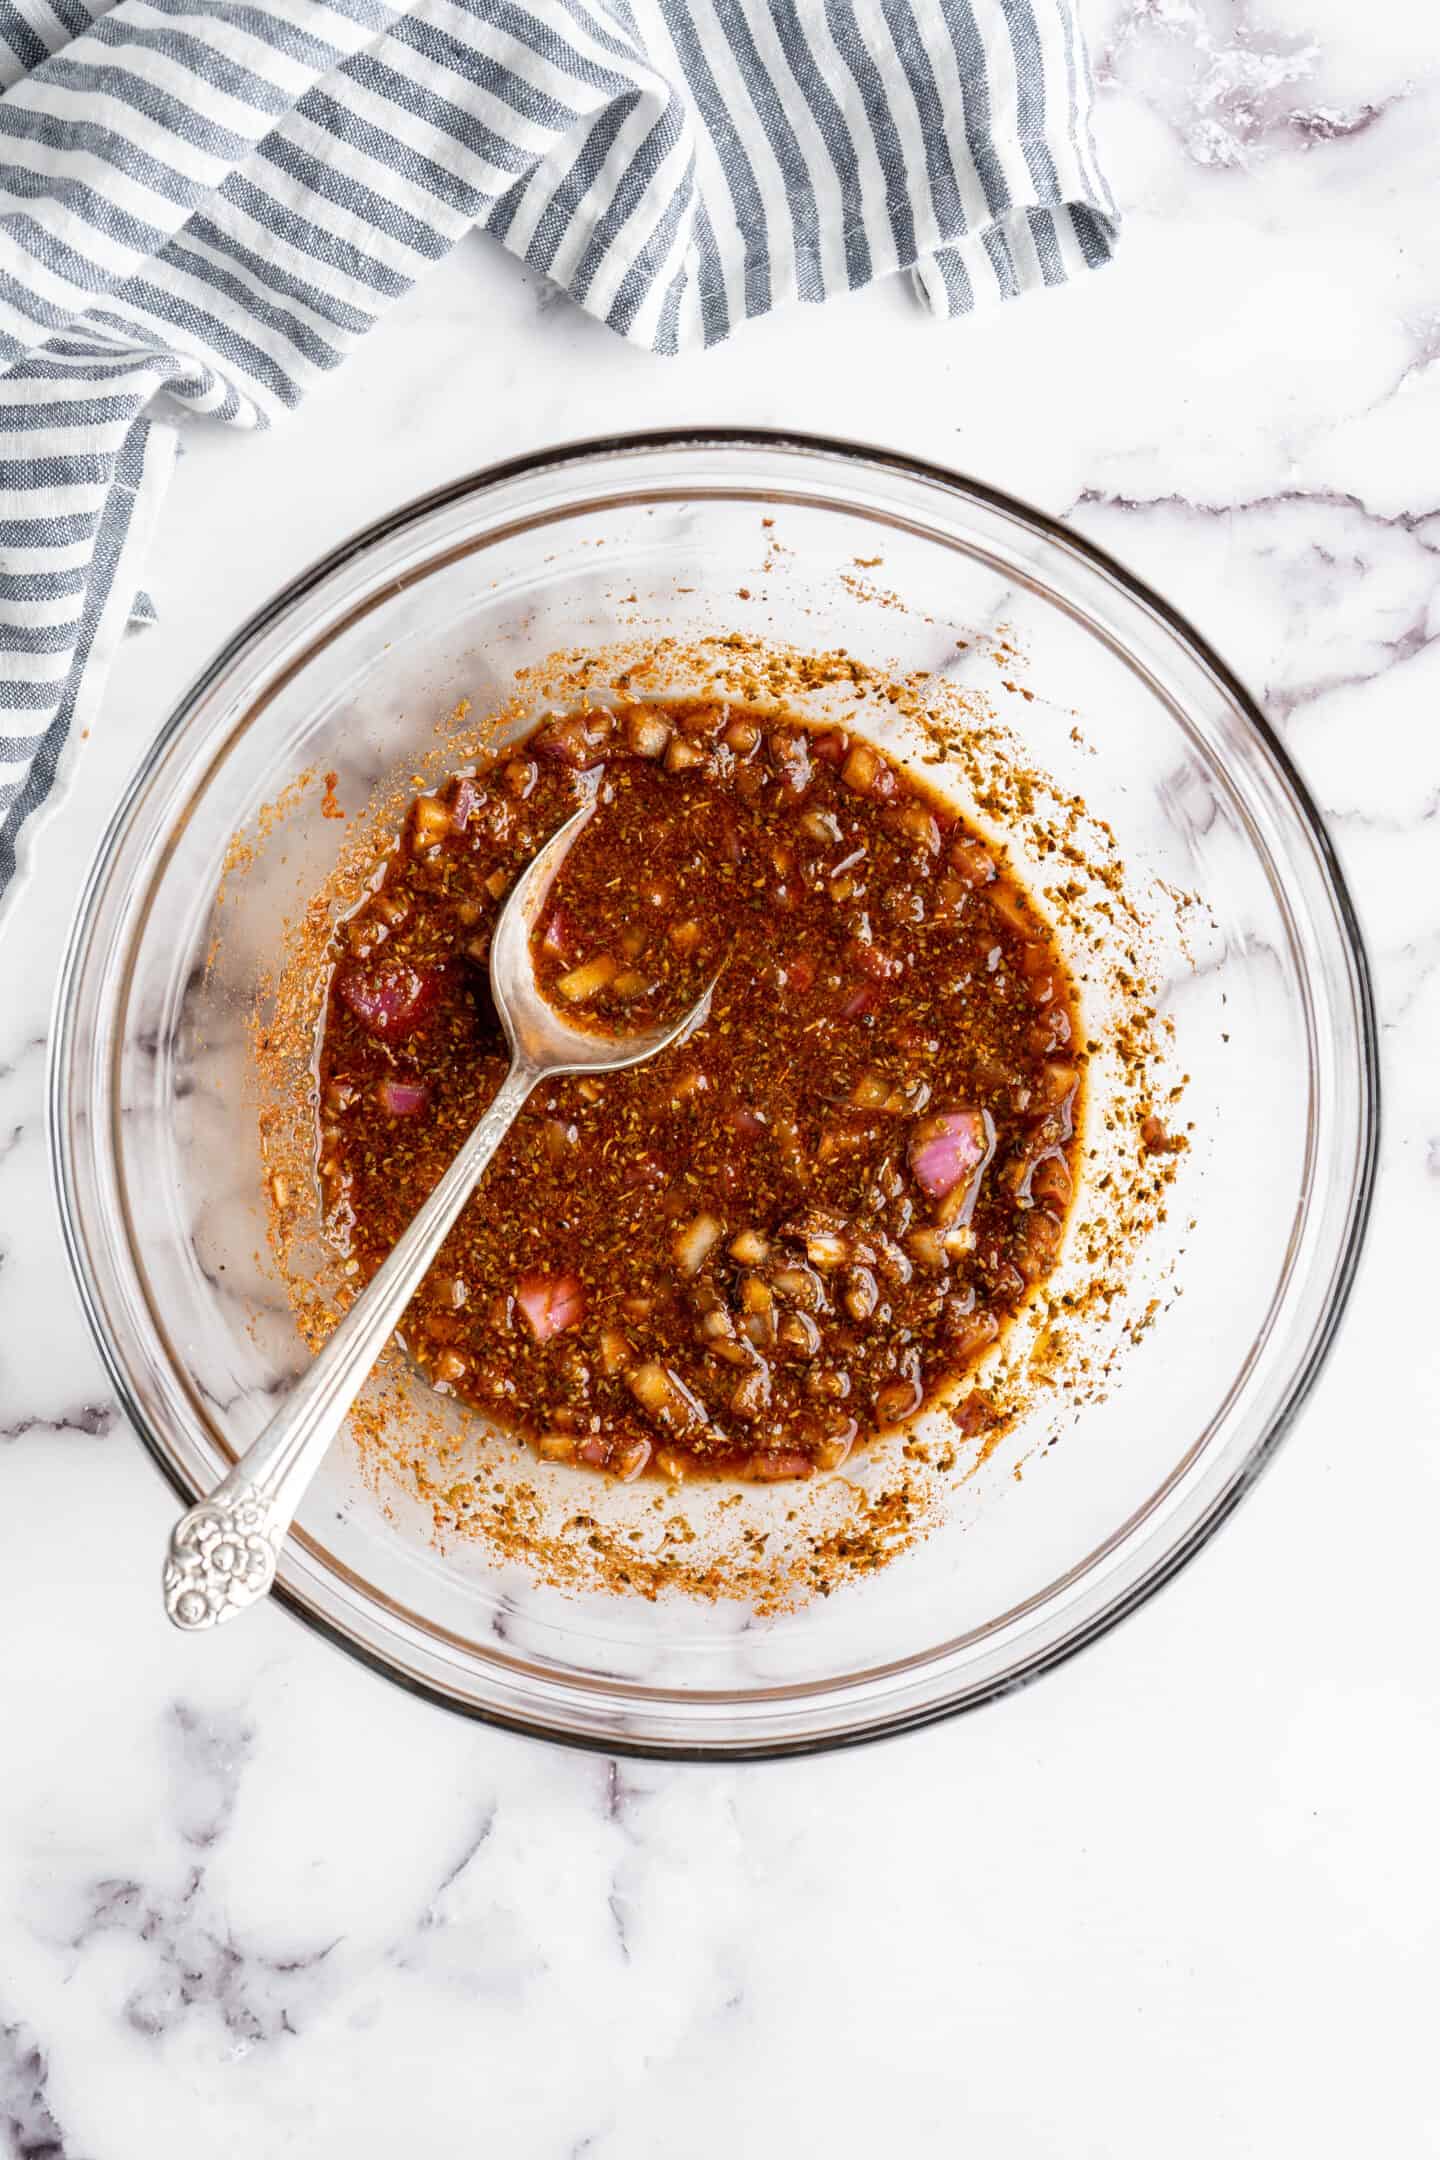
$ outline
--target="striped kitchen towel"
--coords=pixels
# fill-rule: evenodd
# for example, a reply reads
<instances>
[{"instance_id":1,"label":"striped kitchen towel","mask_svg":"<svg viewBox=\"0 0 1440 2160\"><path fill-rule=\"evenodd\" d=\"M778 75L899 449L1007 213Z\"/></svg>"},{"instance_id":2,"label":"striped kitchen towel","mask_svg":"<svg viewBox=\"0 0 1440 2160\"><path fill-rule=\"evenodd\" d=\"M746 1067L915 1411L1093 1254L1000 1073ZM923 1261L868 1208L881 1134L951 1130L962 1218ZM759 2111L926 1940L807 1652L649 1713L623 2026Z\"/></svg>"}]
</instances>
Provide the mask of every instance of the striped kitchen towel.
<instances>
[{"instance_id":1,"label":"striped kitchen towel","mask_svg":"<svg viewBox=\"0 0 1440 2160\"><path fill-rule=\"evenodd\" d=\"M108 657L135 604L140 561L174 452L179 412L252 427L280 418L469 227L482 228L626 337L662 353L721 341L739 321L910 269L925 303L943 316L1064 280L1109 258L1115 214L1090 144L1091 85L1072 0L419 0L0 0L0 893L13 876L20 827L52 790L63 751L97 701Z\"/></svg>"}]
</instances>

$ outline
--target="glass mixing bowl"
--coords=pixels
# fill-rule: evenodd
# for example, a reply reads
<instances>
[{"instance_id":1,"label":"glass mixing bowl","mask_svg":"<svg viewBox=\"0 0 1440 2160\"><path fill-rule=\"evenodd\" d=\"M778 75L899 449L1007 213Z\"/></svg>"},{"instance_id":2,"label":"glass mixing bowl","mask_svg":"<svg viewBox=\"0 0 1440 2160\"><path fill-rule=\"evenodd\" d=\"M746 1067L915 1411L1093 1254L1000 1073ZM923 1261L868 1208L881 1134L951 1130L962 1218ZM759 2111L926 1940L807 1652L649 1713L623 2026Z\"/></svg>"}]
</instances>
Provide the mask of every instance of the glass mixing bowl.
<instances>
[{"instance_id":1,"label":"glass mixing bowl","mask_svg":"<svg viewBox=\"0 0 1440 2160\"><path fill-rule=\"evenodd\" d=\"M352 1444L336 1446L287 1543L276 1595L350 1654L440 1702L527 1732L605 1748L695 1757L780 1754L891 1732L976 1704L1047 1669L1138 1605L1204 1543L1269 1457L1316 1377L1346 1298L1368 1211L1377 1133L1376 1035L1366 958L1340 871L1314 806L1256 706L1184 620L1096 548L1015 501L916 461L823 440L716 432L584 444L492 469L396 512L288 587L221 652L160 733L115 815L83 899L62 974L51 1073L52 1134L65 1232L88 1315L129 1418L186 1503L213 1485L305 1360L266 1246L255 1111L242 1080L249 1012L297 901L324 881L345 827L267 811L307 772L339 771L346 802L417 756L457 698L498 706L521 668L564 646L600 647L641 630L760 630L800 647L844 647L900 676L966 650L1025 654L1030 695L1006 709L1025 750L1113 826L1134 888L1199 895L1198 944L1173 956L1162 994L1193 1132L1169 1213L1186 1231L1158 1248L1173 1291L1069 1434L1018 1480L996 1460L969 1481L955 1520L871 1580L788 1614L548 1589L462 1545L440 1553L416 1515L374 1489ZM235 835L243 829L262 868L216 904Z\"/></svg>"}]
</instances>

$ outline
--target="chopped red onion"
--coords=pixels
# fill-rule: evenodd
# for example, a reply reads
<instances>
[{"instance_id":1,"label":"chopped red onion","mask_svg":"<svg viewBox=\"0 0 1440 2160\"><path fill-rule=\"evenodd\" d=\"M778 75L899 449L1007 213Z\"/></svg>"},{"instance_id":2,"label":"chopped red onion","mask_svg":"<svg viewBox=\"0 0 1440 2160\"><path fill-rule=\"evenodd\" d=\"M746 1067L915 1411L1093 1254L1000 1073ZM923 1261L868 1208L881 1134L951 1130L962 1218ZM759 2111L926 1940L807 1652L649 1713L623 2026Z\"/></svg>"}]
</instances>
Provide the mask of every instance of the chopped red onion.
<instances>
[{"instance_id":1,"label":"chopped red onion","mask_svg":"<svg viewBox=\"0 0 1440 2160\"><path fill-rule=\"evenodd\" d=\"M940 1112L919 1121L912 1131L906 1155L911 1172L928 1197L939 1204L939 1212L947 1226L968 1216L978 1192L981 1175L995 1148L995 1128L987 1110L961 1109Z\"/></svg>"},{"instance_id":2,"label":"chopped red onion","mask_svg":"<svg viewBox=\"0 0 1440 2160\"><path fill-rule=\"evenodd\" d=\"M411 1035L428 1018L440 995L440 975L437 969L419 969L398 960L345 968L337 980L337 994L369 1035L389 1044Z\"/></svg>"},{"instance_id":3,"label":"chopped red onion","mask_svg":"<svg viewBox=\"0 0 1440 2160\"><path fill-rule=\"evenodd\" d=\"M375 1098L381 1110L388 1116L399 1118L421 1115L429 1106L431 1091L429 1084L386 1077L378 1082L375 1089Z\"/></svg>"},{"instance_id":4,"label":"chopped red onion","mask_svg":"<svg viewBox=\"0 0 1440 2160\"><path fill-rule=\"evenodd\" d=\"M582 1284L574 1274L550 1276L532 1272L520 1276L516 1289L516 1299L537 1341L544 1342L560 1332L579 1324L586 1312Z\"/></svg>"}]
</instances>

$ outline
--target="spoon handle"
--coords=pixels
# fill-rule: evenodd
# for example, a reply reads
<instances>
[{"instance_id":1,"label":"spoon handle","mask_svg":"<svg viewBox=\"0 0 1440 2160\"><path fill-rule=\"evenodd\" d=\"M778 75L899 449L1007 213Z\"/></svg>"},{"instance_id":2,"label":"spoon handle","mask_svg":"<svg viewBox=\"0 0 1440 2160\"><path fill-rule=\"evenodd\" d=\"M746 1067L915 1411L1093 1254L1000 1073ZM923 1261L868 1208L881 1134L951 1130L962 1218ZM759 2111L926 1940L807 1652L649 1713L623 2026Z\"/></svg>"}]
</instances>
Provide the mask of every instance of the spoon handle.
<instances>
[{"instance_id":1,"label":"spoon handle","mask_svg":"<svg viewBox=\"0 0 1440 2160\"><path fill-rule=\"evenodd\" d=\"M256 1440L210 1495L182 1516L172 1532L163 1578L166 1613L179 1629L196 1633L220 1624L268 1593L274 1579L281 1546L302 1497L377 1358L487 1165L540 1077L538 1068L517 1058L497 1095L387 1258L326 1341L316 1358Z\"/></svg>"}]
</instances>

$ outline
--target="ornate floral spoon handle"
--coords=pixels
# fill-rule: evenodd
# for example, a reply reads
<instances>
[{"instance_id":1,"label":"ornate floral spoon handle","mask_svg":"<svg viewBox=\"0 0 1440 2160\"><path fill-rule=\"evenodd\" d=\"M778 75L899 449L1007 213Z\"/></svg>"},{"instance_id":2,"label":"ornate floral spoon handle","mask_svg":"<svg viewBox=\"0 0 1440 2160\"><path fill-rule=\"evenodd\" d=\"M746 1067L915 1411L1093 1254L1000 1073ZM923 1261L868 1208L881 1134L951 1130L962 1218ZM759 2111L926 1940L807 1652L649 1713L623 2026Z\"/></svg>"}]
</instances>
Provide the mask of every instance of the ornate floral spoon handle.
<instances>
[{"instance_id":1,"label":"ornate floral spoon handle","mask_svg":"<svg viewBox=\"0 0 1440 2160\"><path fill-rule=\"evenodd\" d=\"M371 1369L486 1166L540 1076L533 1064L517 1059L491 1105L377 1273L331 1335L319 1356L250 1448L209 1496L183 1515L172 1532L163 1578L166 1612L177 1628L196 1633L220 1624L268 1593L275 1576L281 1545L309 1483Z\"/></svg>"}]
</instances>

